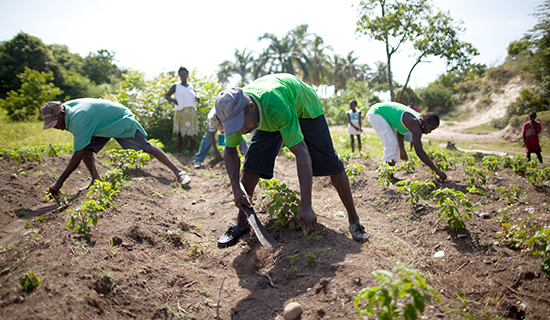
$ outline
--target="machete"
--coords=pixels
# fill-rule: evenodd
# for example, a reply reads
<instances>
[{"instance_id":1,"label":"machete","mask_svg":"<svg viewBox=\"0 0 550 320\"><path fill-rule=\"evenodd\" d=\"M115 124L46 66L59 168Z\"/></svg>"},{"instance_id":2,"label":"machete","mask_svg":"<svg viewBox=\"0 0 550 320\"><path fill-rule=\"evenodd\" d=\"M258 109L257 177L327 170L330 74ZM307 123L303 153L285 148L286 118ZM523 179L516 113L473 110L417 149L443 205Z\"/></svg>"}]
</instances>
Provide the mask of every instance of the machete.
<instances>
[{"instance_id":1,"label":"machete","mask_svg":"<svg viewBox=\"0 0 550 320\"><path fill-rule=\"evenodd\" d=\"M253 208L250 208L245 205L241 205L243 210L248 219L248 221L252 227L258 239L263 246L267 248L272 248L277 246L277 242L266 230L257 217Z\"/></svg>"}]
</instances>

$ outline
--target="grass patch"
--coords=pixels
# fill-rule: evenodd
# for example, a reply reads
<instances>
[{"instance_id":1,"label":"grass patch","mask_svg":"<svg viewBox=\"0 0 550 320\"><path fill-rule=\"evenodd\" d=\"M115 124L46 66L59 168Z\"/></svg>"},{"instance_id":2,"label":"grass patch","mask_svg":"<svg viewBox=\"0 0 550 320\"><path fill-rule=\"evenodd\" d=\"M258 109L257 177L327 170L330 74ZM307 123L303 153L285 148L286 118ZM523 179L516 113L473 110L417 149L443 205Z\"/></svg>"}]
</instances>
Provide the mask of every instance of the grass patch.
<instances>
[{"instance_id":1,"label":"grass patch","mask_svg":"<svg viewBox=\"0 0 550 320\"><path fill-rule=\"evenodd\" d=\"M492 132L496 131L500 131L502 129L496 128L494 127L491 122L489 122L477 126L464 129L464 131L465 131L476 134L475 133L483 134Z\"/></svg>"},{"instance_id":2,"label":"grass patch","mask_svg":"<svg viewBox=\"0 0 550 320\"><path fill-rule=\"evenodd\" d=\"M20 122L16 123L9 123L1 120L0 125L0 145L4 149L18 148L24 146L36 146L50 143L55 144L73 143L73 138L72 134L66 131L62 131L53 129L47 130L43 130L43 122L38 121L23 123Z\"/></svg>"}]
</instances>

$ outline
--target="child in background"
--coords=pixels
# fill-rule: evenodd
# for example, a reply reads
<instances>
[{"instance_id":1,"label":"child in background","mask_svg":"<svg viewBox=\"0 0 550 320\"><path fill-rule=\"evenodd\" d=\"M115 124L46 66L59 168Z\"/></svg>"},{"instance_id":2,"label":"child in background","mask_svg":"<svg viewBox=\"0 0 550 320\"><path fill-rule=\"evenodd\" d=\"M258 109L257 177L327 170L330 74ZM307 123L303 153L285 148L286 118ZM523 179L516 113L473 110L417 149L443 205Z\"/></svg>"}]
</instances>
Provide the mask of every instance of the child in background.
<instances>
[{"instance_id":1,"label":"child in background","mask_svg":"<svg viewBox=\"0 0 550 320\"><path fill-rule=\"evenodd\" d=\"M350 109L347 113L348 123L348 134L350 135L352 152L354 152L354 136L358 137L357 138L358 150L361 151L361 139L360 135L362 131L361 126L361 111L356 110L357 105L357 101L353 98L349 103Z\"/></svg>"},{"instance_id":2,"label":"child in background","mask_svg":"<svg viewBox=\"0 0 550 320\"><path fill-rule=\"evenodd\" d=\"M525 123L524 125L522 134L523 138L523 144L526 148L527 158L529 162L531 159L531 153L534 152L537 156L540 163L543 163L541 152L541 146L540 148L538 133L539 135L542 129L540 122L535 120L537 116L536 112L532 111L529 115L530 120Z\"/></svg>"}]
</instances>

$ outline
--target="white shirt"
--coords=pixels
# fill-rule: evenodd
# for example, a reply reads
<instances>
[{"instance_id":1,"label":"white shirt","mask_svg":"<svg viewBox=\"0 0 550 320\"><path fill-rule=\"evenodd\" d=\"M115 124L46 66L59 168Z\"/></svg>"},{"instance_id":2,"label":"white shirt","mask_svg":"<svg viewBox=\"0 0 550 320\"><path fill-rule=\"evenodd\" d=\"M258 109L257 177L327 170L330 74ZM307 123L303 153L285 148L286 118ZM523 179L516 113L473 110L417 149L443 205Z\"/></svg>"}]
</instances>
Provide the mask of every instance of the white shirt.
<instances>
[{"instance_id":1,"label":"white shirt","mask_svg":"<svg viewBox=\"0 0 550 320\"><path fill-rule=\"evenodd\" d=\"M196 96L194 88L192 84L188 82L187 88L180 83L176 84L175 97L177 101L177 105L175 106L175 110L178 111L188 107L192 107L196 109L195 100Z\"/></svg>"}]
</instances>

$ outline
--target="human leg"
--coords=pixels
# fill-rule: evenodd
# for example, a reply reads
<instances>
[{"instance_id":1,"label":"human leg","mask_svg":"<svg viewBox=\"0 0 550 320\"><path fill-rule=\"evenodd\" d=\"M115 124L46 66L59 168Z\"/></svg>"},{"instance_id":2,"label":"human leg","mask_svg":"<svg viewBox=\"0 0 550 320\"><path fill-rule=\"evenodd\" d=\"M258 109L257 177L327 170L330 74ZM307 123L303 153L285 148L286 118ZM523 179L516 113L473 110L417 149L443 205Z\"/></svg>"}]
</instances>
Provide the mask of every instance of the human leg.
<instances>
[{"instance_id":1,"label":"human leg","mask_svg":"<svg viewBox=\"0 0 550 320\"><path fill-rule=\"evenodd\" d=\"M206 131L204 134L200 144L199 150L195 155L195 159L192 163L202 163L208 154L210 149L212 145L211 139L211 135L215 135L215 132L211 132L210 133L208 123L206 127Z\"/></svg>"},{"instance_id":2,"label":"human leg","mask_svg":"<svg viewBox=\"0 0 550 320\"><path fill-rule=\"evenodd\" d=\"M353 154L354 150L354 135L350 135L350 144L352 152Z\"/></svg>"},{"instance_id":3,"label":"human leg","mask_svg":"<svg viewBox=\"0 0 550 320\"><path fill-rule=\"evenodd\" d=\"M300 124L309 153L311 158L313 174L315 176L330 176L332 182L348 214L349 228L354 240L361 242L367 241L368 236L360 222L354 203L348 177L347 176L342 162L334 149L329 129L324 116L314 119L300 119Z\"/></svg>"},{"instance_id":4,"label":"human leg","mask_svg":"<svg viewBox=\"0 0 550 320\"><path fill-rule=\"evenodd\" d=\"M177 152L179 154L181 153L181 149L182 139L181 134L182 133L178 132L176 134L175 140Z\"/></svg>"},{"instance_id":5,"label":"human leg","mask_svg":"<svg viewBox=\"0 0 550 320\"><path fill-rule=\"evenodd\" d=\"M530 161L531 159L531 153L529 150L527 153L527 161Z\"/></svg>"},{"instance_id":6,"label":"human leg","mask_svg":"<svg viewBox=\"0 0 550 320\"><path fill-rule=\"evenodd\" d=\"M389 124L382 116L372 113L368 113L367 115L372 126L380 137L381 140L384 146L384 158L385 162L391 165L395 165L399 156L399 149L397 137L391 126Z\"/></svg>"},{"instance_id":7,"label":"human leg","mask_svg":"<svg viewBox=\"0 0 550 320\"><path fill-rule=\"evenodd\" d=\"M539 163L543 163L542 154L541 156L541 151L539 150L535 152L539 161Z\"/></svg>"},{"instance_id":8,"label":"human leg","mask_svg":"<svg viewBox=\"0 0 550 320\"><path fill-rule=\"evenodd\" d=\"M360 153L362 148L361 143L361 135L359 135L361 134L357 135L357 139L358 149Z\"/></svg>"}]
</instances>

